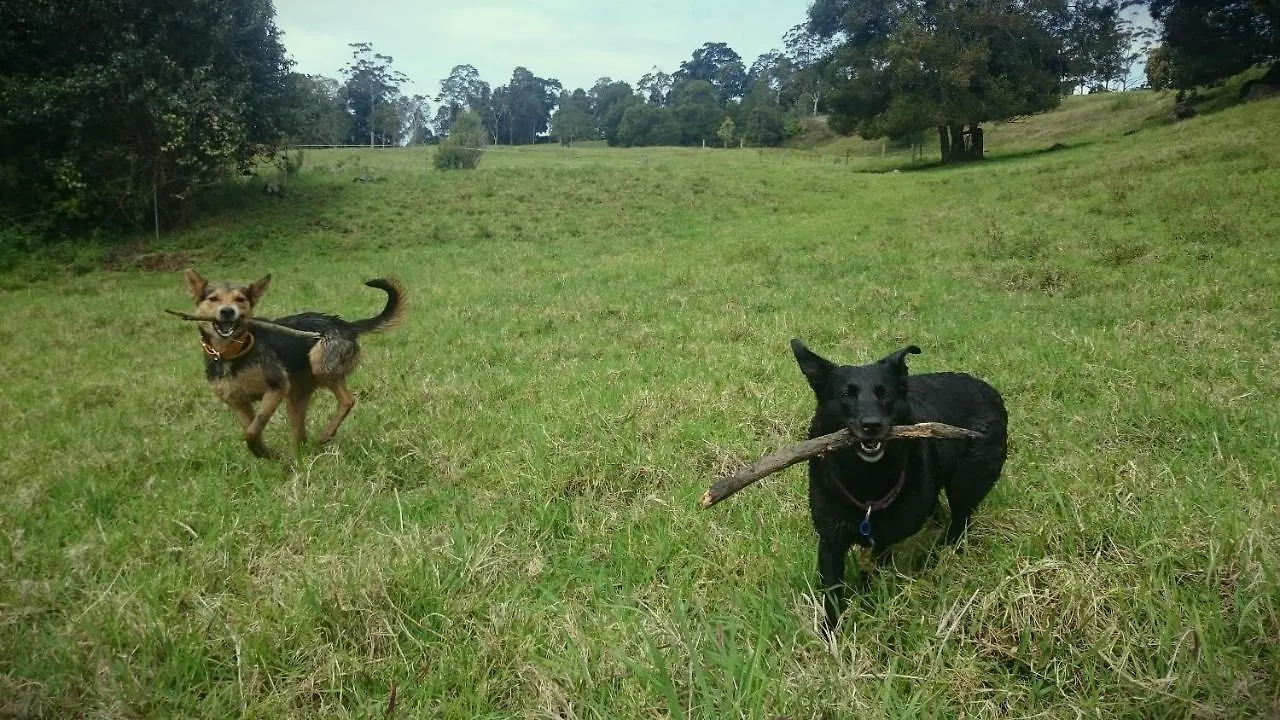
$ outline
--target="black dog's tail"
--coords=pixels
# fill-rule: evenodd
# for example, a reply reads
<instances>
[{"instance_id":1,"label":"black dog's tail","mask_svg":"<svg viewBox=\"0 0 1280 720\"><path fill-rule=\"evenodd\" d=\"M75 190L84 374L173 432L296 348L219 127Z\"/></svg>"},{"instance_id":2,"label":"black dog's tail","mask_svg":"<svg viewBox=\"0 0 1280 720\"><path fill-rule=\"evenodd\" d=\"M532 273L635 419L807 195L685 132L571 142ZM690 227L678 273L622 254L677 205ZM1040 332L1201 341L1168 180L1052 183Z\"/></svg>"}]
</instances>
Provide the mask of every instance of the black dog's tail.
<instances>
[{"instance_id":1,"label":"black dog's tail","mask_svg":"<svg viewBox=\"0 0 1280 720\"><path fill-rule=\"evenodd\" d=\"M382 331L391 328L402 319L406 309L406 301L404 288L396 278L387 277L374 279L364 283L368 286L382 290L388 294L387 304L379 315L367 319L355 321L350 324L357 334Z\"/></svg>"}]
</instances>

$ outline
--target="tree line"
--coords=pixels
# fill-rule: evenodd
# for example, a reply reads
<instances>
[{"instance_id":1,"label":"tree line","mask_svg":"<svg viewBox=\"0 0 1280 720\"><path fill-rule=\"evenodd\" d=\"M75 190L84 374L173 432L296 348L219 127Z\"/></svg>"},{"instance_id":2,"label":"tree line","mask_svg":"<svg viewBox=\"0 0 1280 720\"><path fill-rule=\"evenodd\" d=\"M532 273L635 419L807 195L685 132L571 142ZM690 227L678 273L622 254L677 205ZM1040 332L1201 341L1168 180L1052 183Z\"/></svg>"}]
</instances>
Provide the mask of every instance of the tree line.
<instances>
[{"instance_id":1,"label":"tree line","mask_svg":"<svg viewBox=\"0 0 1280 720\"><path fill-rule=\"evenodd\" d=\"M936 133L944 163L983 157L982 124L1050 109L1068 92L1126 89L1134 65L1152 44L1146 75L1152 87L1189 90L1280 57L1280 8L1274 0L812 0L804 21L781 36L783 46L747 63L725 42L707 42L670 74L655 68L633 83L604 77L588 88L565 89L559 81L517 66L505 84L492 86L470 65L455 66L434 98L402 93L407 78L368 43L351 43L352 58L337 78L291 72L270 0L232 0L176 6L151 0L10 0L0 30L0 221L62 233L174 221L200 189L295 144L427 144L452 135L461 121L475 142L517 145L555 139L567 143L600 139L614 146L676 145L775 146L797 132L806 116L824 115L834 130L870 138L916 139ZM1145 5L1157 24L1152 32L1124 20L1127 8ZM454 137L458 152L475 143Z\"/></svg>"}]
</instances>

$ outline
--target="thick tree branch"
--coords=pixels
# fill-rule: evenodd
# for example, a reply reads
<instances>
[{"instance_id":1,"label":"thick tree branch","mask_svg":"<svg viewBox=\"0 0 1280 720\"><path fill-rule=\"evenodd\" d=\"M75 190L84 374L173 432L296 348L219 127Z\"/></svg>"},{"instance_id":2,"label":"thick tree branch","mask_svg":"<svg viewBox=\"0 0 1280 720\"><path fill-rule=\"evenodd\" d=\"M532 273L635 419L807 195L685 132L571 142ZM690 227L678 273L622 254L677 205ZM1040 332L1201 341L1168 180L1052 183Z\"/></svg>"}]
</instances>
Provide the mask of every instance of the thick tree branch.
<instances>
[{"instance_id":1,"label":"thick tree branch","mask_svg":"<svg viewBox=\"0 0 1280 720\"><path fill-rule=\"evenodd\" d=\"M699 500L699 507L705 509L736 493L754 482L804 460L826 454L836 450L859 442L846 428L836 432L790 445L768 455L730 475L718 478ZM895 427L888 434L887 439L975 439L983 437L982 433L941 423L929 422Z\"/></svg>"}]
</instances>

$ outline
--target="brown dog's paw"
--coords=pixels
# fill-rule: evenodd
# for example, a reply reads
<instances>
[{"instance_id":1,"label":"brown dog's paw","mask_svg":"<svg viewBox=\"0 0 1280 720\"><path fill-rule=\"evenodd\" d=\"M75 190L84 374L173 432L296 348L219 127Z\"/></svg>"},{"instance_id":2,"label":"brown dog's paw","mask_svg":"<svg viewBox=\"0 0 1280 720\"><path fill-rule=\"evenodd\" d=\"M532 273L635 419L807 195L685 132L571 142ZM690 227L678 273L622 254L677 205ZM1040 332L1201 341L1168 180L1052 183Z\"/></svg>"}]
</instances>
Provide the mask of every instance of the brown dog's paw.
<instances>
[{"instance_id":1,"label":"brown dog's paw","mask_svg":"<svg viewBox=\"0 0 1280 720\"><path fill-rule=\"evenodd\" d=\"M262 441L260 437L254 437L246 435L245 440L250 451L255 457L263 459L273 459L277 458L277 454Z\"/></svg>"}]
</instances>

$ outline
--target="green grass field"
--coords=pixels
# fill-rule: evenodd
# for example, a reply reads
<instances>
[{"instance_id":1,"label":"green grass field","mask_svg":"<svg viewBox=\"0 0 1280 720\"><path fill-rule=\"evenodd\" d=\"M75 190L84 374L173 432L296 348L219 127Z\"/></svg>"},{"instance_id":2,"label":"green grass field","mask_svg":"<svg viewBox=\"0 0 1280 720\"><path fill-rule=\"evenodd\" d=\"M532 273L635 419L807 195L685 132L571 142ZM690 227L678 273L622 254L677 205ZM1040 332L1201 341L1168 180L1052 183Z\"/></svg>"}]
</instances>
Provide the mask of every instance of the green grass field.
<instances>
[{"instance_id":1,"label":"green grass field","mask_svg":"<svg viewBox=\"0 0 1280 720\"><path fill-rule=\"evenodd\" d=\"M361 282L391 272L410 288L412 311L399 330L366 339L366 363L351 381L360 402L331 447L304 449L290 467L250 458L231 414L206 389L195 330L160 313L189 306L179 272L95 271L5 280L0 317L0 717L354 717L1221 718L1280 716L1280 241L1280 149L1271 139L1280 103L1271 99L1167 125L1169 98L1140 93L1075 99L1053 114L990 131L991 160L979 166L895 172L905 154L845 153L847 139L808 150L495 149L475 172L436 173L420 150L312 151L283 199L260 195L261 178L214 199L225 208L152 249L183 249L210 279L276 278L260 310L267 315L322 308L352 318L374 314L384 298ZM914 370L970 370L1002 390L1011 414L1011 455L1002 481L978 513L963 553L922 564L934 527L903 548L850 611L834 644L818 635L815 557L802 466L770 478L706 512L694 503L716 474L803 435L813 399L786 347L793 335L837 361L866 362L910 342L922 346ZM288 447L283 412L266 433L272 446ZM334 406L325 395L312 413L313 433Z\"/></svg>"}]
</instances>

